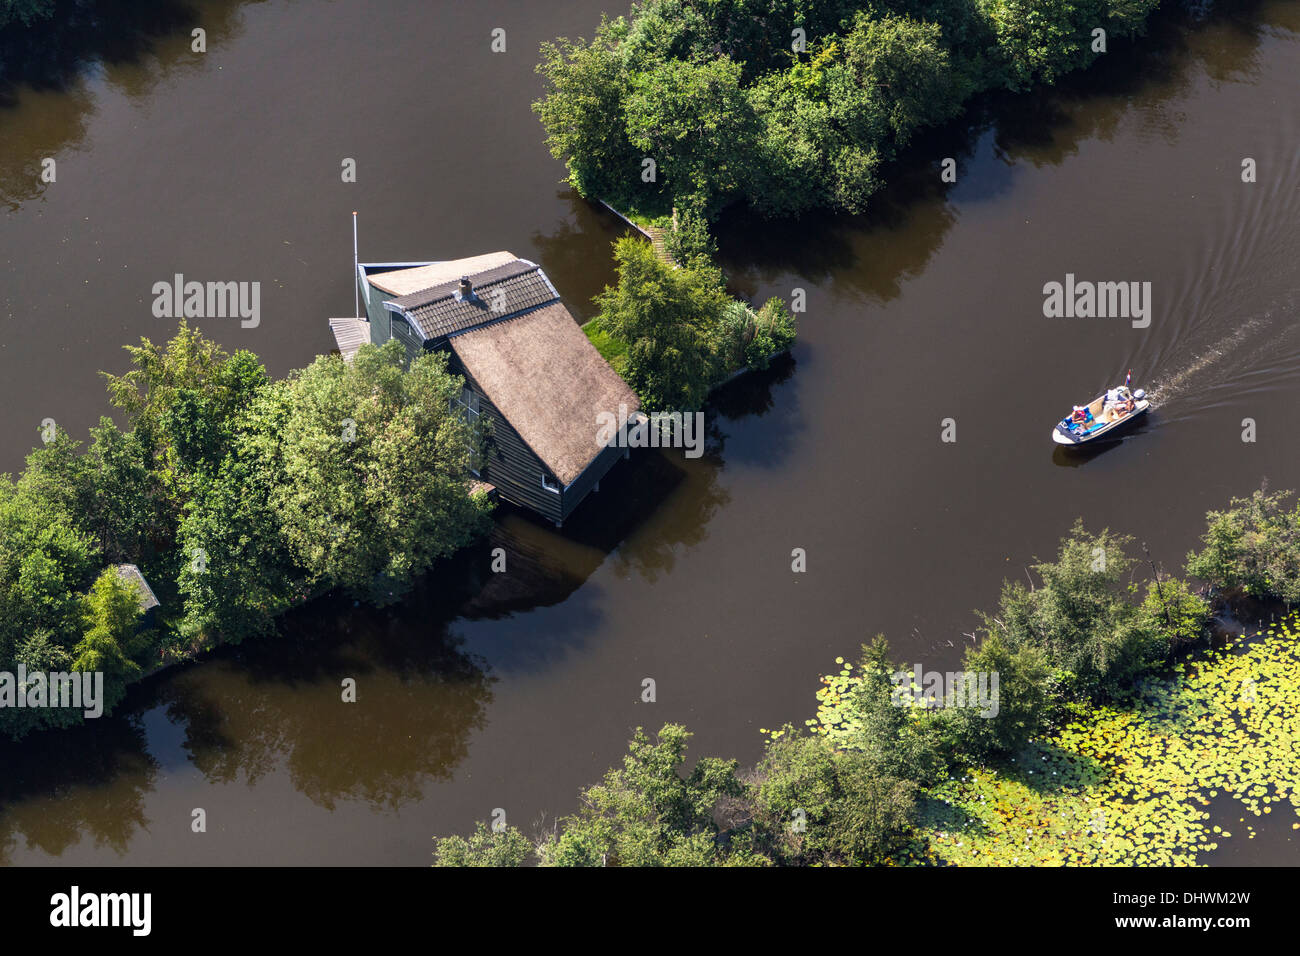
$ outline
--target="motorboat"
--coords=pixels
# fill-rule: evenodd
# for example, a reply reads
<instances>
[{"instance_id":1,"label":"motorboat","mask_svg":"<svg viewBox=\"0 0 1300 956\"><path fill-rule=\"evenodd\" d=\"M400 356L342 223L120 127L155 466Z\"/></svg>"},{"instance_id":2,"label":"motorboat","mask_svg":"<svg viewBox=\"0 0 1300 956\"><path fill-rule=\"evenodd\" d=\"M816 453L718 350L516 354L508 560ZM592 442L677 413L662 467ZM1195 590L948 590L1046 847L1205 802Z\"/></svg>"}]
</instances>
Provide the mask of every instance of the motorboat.
<instances>
[{"instance_id":1,"label":"motorboat","mask_svg":"<svg viewBox=\"0 0 1300 956\"><path fill-rule=\"evenodd\" d=\"M1073 412L1057 423L1052 433L1053 441L1063 445L1080 445L1111 435L1135 421L1149 410L1151 404L1143 389L1130 390L1126 379L1126 384L1108 389L1086 405L1075 406Z\"/></svg>"}]
</instances>

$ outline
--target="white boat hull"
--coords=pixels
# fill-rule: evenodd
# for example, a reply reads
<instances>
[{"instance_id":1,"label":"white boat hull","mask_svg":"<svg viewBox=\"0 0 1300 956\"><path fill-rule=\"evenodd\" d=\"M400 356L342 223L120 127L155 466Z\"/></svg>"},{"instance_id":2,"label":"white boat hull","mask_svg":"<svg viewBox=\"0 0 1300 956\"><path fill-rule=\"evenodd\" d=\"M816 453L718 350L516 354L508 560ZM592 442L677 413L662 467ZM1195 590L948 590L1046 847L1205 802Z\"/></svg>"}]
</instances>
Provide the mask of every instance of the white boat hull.
<instances>
[{"instance_id":1,"label":"white boat hull","mask_svg":"<svg viewBox=\"0 0 1300 956\"><path fill-rule=\"evenodd\" d=\"M1052 437L1055 443L1067 446L1076 446L1090 443L1116 432L1138 419L1148 411L1151 405L1149 399L1143 398L1135 403L1134 410L1108 421L1099 420L1086 431L1075 433L1069 432L1063 423L1059 423L1053 430ZM1095 406L1104 400L1104 395L1089 404L1089 408ZM1110 411L1105 414L1114 415Z\"/></svg>"}]
</instances>

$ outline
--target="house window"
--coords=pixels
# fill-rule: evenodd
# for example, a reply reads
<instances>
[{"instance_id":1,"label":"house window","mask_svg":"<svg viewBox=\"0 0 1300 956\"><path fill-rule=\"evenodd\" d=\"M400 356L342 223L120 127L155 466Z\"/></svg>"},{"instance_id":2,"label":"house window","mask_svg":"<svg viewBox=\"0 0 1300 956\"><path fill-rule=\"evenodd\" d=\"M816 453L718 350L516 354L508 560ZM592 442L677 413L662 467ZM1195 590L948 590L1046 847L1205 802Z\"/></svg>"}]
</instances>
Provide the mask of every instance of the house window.
<instances>
[{"instance_id":1,"label":"house window","mask_svg":"<svg viewBox=\"0 0 1300 956\"><path fill-rule=\"evenodd\" d=\"M459 396L453 400L452 411L458 411L464 421L477 431L477 427L480 414L480 402L478 394L467 387L463 387ZM481 463L481 456L477 447L466 446L470 448L472 461L470 470L476 477L480 476Z\"/></svg>"},{"instance_id":2,"label":"house window","mask_svg":"<svg viewBox=\"0 0 1300 956\"><path fill-rule=\"evenodd\" d=\"M480 414L480 400L478 395L467 386L462 388L459 398L454 399L455 404L460 406L462 410L461 415L469 424L474 424Z\"/></svg>"},{"instance_id":3,"label":"house window","mask_svg":"<svg viewBox=\"0 0 1300 956\"><path fill-rule=\"evenodd\" d=\"M544 489L555 494L560 494L562 489L559 480L547 474L543 473L541 477L541 484Z\"/></svg>"}]
</instances>

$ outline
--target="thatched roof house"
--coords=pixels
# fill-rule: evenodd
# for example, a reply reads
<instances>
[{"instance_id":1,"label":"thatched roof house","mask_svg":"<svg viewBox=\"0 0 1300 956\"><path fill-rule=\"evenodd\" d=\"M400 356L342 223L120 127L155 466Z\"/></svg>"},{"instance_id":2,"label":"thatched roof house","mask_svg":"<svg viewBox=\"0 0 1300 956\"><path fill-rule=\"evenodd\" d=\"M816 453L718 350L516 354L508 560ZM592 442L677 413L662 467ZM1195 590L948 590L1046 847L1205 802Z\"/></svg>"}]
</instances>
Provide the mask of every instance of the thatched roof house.
<instances>
[{"instance_id":1,"label":"thatched roof house","mask_svg":"<svg viewBox=\"0 0 1300 956\"><path fill-rule=\"evenodd\" d=\"M494 421L488 448L477 474L504 498L562 523L622 454L620 448L598 442L600 414L622 415L620 424L633 417L639 408L638 398L597 352L562 302L550 280L537 264L502 251L448 262L363 264L357 268L366 307L365 330L331 319L341 353L348 357L366 340L378 344L397 338L412 358L428 349L448 352L452 370L466 379L461 405L466 416L489 415Z\"/></svg>"}]
</instances>

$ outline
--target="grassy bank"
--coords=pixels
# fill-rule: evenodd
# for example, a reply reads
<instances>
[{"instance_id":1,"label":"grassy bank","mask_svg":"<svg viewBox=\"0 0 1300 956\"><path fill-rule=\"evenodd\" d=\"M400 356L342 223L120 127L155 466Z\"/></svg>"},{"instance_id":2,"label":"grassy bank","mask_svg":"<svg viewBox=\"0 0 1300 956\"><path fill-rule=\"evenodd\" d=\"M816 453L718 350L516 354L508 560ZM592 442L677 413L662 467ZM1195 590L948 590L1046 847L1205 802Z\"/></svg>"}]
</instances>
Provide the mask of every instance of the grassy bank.
<instances>
[{"instance_id":1,"label":"grassy bank","mask_svg":"<svg viewBox=\"0 0 1300 956\"><path fill-rule=\"evenodd\" d=\"M780 299L772 298L757 310L727 294L723 274L706 257L696 256L673 266L660 258L645 240L629 236L613 244L618 281L595 298L599 313L582 327L591 342L640 397L643 411L697 411L713 387L745 368L766 368L773 356L791 347L796 337L796 320Z\"/></svg>"}]
</instances>

